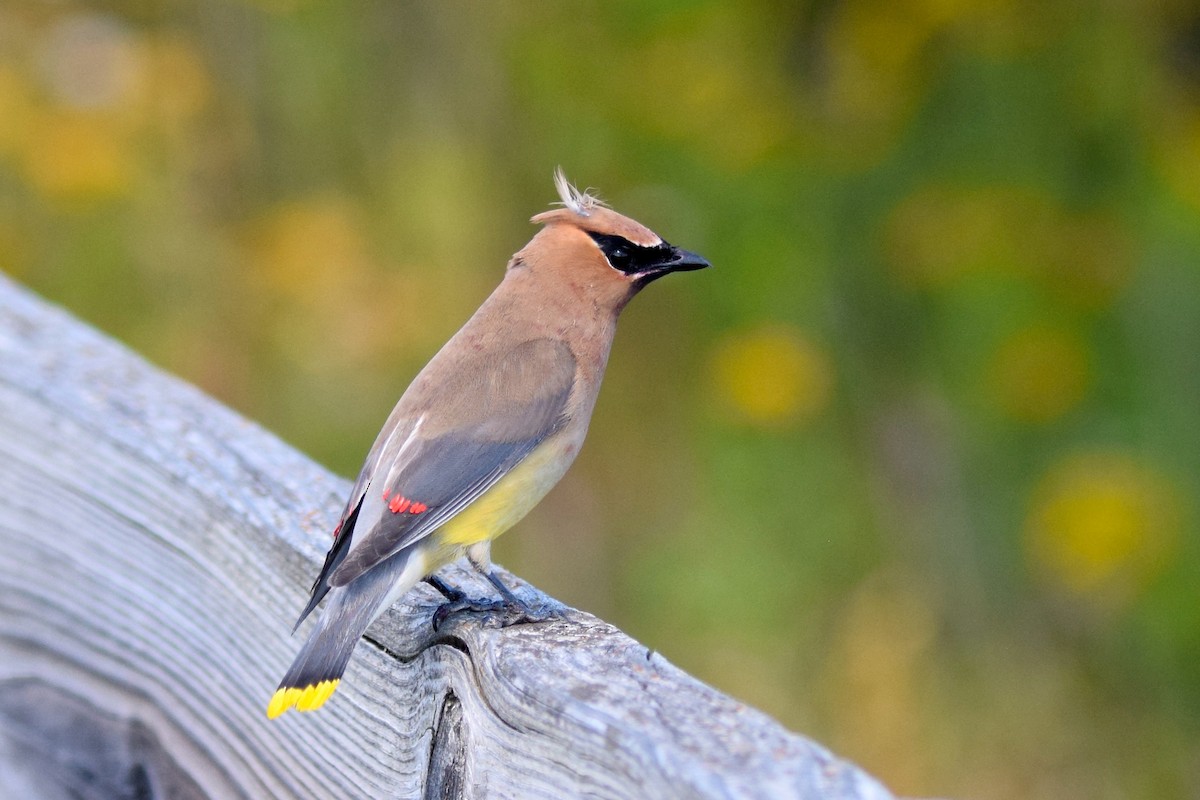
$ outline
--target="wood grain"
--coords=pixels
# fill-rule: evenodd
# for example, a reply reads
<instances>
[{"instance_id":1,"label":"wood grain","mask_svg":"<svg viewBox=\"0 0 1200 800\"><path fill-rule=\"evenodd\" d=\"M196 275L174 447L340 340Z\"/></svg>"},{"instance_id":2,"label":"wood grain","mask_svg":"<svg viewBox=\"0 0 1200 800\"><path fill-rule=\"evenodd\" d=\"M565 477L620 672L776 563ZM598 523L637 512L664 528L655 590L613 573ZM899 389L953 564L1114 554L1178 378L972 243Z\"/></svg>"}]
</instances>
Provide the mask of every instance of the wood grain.
<instances>
[{"instance_id":1,"label":"wood grain","mask_svg":"<svg viewBox=\"0 0 1200 800\"><path fill-rule=\"evenodd\" d=\"M783 797L885 800L892 795L862 771L762 714L700 683L618 630L518 583L523 598L561 610L548 622L503 628L488 614L457 614L435 634L429 620L440 598L421 586L377 622L360 645L338 693L321 711L267 721L263 706L300 643L288 632L315 573L348 485L253 424L0 276L0 798L564 798ZM456 565L445 577L482 597L491 594L472 572Z\"/></svg>"}]
</instances>

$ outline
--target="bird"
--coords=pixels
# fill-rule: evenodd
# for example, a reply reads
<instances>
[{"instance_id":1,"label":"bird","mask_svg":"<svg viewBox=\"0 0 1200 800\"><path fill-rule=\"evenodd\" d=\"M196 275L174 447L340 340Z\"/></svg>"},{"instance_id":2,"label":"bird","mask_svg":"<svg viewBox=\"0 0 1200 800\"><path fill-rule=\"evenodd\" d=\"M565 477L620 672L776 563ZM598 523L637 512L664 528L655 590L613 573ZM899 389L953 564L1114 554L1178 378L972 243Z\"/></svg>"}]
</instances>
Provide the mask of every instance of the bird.
<instances>
[{"instance_id":1,"label":"bird","mask_svg":"<svg viewBox=\"0 0 1200 800\"><path fill-rule=\"evenodd\" d=\"M583 443L607 363L619 313L646 285L670 273L709 268L705 258L674 246L642 224L611 209L589 189L581 191L569 182L560 167L553 172L559 206L531 218L541 229L508 261L502 281L476 312L415 377L394 408L370 450L335 529L332 543L293 633L323 600L322 614L268 703L267 716L274 719L288 710L311 711L323 705L337 689L358 641L378 615L423 580L454 601L463 596L435 575L438 569L464 556L493 585L509 605L528 610L496 574L490 559L490 542L521 520L564 475Z\"/></svg>"}]
</instances>

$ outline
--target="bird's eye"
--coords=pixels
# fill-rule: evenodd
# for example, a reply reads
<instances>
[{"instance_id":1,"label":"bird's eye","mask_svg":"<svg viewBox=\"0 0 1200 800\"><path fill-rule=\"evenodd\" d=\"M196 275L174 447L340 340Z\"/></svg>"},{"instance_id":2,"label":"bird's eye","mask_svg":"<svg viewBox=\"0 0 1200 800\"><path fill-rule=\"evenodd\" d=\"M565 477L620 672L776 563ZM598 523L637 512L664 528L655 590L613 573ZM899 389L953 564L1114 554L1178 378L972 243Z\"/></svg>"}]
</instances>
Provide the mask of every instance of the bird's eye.
<instances>
[{"instance_id":1,"label":"bird's eye","mask_svg":"<svg viewBox=\"0 0 1200 800\"><path fill-rule=\"evenodd\" d=\"M642 261L643 249L631 242L619 236L589 232L589 234L597 244L611 266L615 269L627 274L632 274Z\"/></svg>"}]
</instances>

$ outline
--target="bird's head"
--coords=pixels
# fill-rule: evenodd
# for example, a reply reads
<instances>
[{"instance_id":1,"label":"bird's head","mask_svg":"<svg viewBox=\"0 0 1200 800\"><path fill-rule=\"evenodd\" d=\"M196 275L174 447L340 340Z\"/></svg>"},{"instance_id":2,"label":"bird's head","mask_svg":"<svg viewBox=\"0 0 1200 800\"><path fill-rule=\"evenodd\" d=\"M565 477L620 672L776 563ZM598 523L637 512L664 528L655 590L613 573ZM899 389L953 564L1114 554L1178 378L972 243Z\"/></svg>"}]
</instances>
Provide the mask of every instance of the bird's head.
<instances>
[{"instance_id":1,"label":"bird's head","mask_svg":"<svg viewBox=\"0 0 1200 800\"><path fill-rule=\"evenodd\" d=\"M580 191L570 184L560 169L555 171L555 183L562 207L536 215L531 221L546 226L514 259L514 264L522 264L586 288L598 300L609 300L617 310L645 285L672 272L695 270L710 266L707 260L696 254L671 245L645 226L612 210L591 194Z\"/></svg>"}]
</instances>

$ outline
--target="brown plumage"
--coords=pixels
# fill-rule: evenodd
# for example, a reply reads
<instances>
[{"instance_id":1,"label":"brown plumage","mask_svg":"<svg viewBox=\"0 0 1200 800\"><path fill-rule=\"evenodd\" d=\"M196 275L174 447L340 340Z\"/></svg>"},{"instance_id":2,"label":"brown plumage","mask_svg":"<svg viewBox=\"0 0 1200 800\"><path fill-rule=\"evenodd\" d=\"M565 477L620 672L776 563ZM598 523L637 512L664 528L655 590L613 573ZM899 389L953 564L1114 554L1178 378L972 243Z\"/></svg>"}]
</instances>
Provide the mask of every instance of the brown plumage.
<instances>
[{"instance_id":1,"label":"brown plumage","mask_svg":"<svg viewBox=\"0 0 1200 800\"><path fill-rule=\"evenodd\" d=\"M267 715L275 717L294 705L305 711L320 706L337 686L355 644L374 618L418 582L464 553L510 602L520 603L490 569L490 542L526 514L563 475L582 445L608 358L619 312L643 286L667 273L709 266L703 258L669 245L649 229L568 185L560 170L555 177L563 207L533 217L543 228L511 259L499 287L414 379L381 430L351 493L330 550L300 622L326 597L324 613L271 700Z\"/></svg>"}]
</instances>

